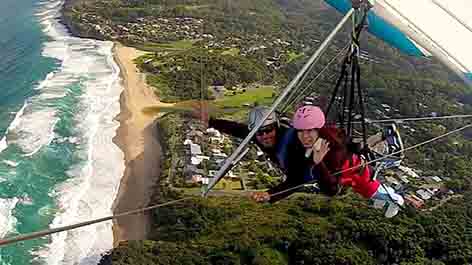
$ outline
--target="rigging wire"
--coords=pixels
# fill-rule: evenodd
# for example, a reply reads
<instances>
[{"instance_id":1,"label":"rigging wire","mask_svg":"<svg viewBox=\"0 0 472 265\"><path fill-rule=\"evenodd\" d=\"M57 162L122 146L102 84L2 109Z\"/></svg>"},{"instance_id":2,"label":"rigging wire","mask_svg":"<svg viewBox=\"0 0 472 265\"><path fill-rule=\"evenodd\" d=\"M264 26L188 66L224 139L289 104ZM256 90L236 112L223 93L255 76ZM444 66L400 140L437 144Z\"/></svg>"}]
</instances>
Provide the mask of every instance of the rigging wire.
<instances>
[{"instance_id":1,"label":"rigging wire","mask_svg":"<svg viewBox=\"0 0 472 265\"><path fill-rule=\"evenodd\" d=\"M74 229L90 225L115 219L120 217L138 214L162 207L178 203L187 200L194 198L192 196L179 199L160 204L158 204L143 208L105 217L97 219L66 226L54 228L22 235L10 238L0 240L0 246L21 241L29 240L49 235ZM472 127L472 123L428 140L392 153L357 166L352 167L335 173L332 175L339 175L345 172L378 162L384 159L406 151L414 149L446 137L450 135L464 130L468 128ZM397 119L373 120L363 119L368 123L376 123L398 121L396 122L448 119L455 118L467 118L472 117L472 115L450 115L452 116L432 117L409 118ZM321 75L329 66L344 50L344 48L310 83L298 96L303 95L313 82L317 80ZM302 187L309 182L303 184L275 193L270 195L272 197ZM202 67L201 92L201 96L203 100L203 86L204 82L203 77L203 69ZM307 77L309 75L307 74L303 76L298 84L299 87ZM310 71L311 71L315 64L310 65ZM202 59L200 63L204 63ZM293 103L292 101L288 106ZM296 88L294 92L298 89Z\"/></svg>"},{"instance_id":2,"label":"rigging wire","mask_svg":"<svg viewBox=\"0 0 472 265\"><path fill-rule=\"evenodd\" d=\"M228 159L227 158L212 180L209 184L205 192L201 196L205 196L216 184L232 167L232 163L246 147L259 129L265 121L278 107L295 86L299 85L299 81L304 76L310 67L318 62L319 58L325 51L327 47L333 40L335 36L341 29L353 13L355 11L351 8L348 12L330 33L320 46L305 64L303 67L275 100L272 104L268 112L257 122L255 126L244 139Z\"/></svg>"},{"instance_id":3,"label":"rigging wire","mask_svg":"<svg viewBox=\"0 0 472 265\"><path fill-rule=\"evenodd\" d=\"M292 96L295 95L297 90L299 89L309 75L313 70L315 66L315 64L311 64L307 70L306 71L293 89L290 94L287 95L288 98L294 97ZM281 108L285 108L285 104L284 106ZM289 100L287 99L285 102L286 102Z\"/></svg>"},{"instance_id":4,"label":"rigging wire","mask_svg":"<svg viewBox=\"0 0 472 265\"><path fill-rule=\"evenodd\" d=\"M302 89L300 93L295 93L296 91L295 89L292 95L294 95L298 94L299 95L294 98L292 96L288 98L286 102L288 102L281 108L282 110L282 114L286 113L289 107L293 105L294 103L299 101L302 98L307 95L306 92L318 79L331 65L340 55L344 53L349 49L350 45L349 43L334 57L333 57L331 61L319 72L315 78L311 80L309 84Z\"/></svg>"},{"instance_id":5,"label":"rigging wire","mask_svg":"<svg viewBox=\"0 0 472 265\"><path fill-rule=\"evenodd\" d=\"M367 16L367 12L370 7L365 10L363 15L359 24L356 22L356 18L357 8L351 17L353 22L352 36L352 40L333 58L314 80L311 81L310 84L305 87L302 93L301 92L297 98L293 101L286 105L285 105L282 113L285 113L288 107L302 98L306 90L311 87L311 86L318 78L331 64L335 60L346 50L349 48L351 53L359 53L359 38L365 23ZM306 76L300 81L299 86L303 83L308 74L312 70L313 66L312 66ZM292 95L294 95L296 90L295 88ZM291 99L287 100L288 101Z\"/></svg>"},{"instance_id":6,"label":"rigging wire","mask_svg":"<svg viewBox=\"0 0 472 265\"><path fill-rule=\"evenodd\" d=\"M419 121L442 120L445 119L451 119L468 118L472 118L472 115L468 114L464 114L460 115L449 115L445 116L429 117L418 117L404 118L384 119L373 120L365 118L365 122L368 123L372 123L370 124L377 123L393 123L391 122L400 123L414 121L416 122ZM352 123L360 123L360 121L356 121Z\"/></svg>"},{"instance_id":7,"label":"rigging wire","mask_svg":"<svg viewBox=\"0 0 472 265\"><path fill-rule=\"evenodd\" d=\"M67 231L78 228L115 219L121 217L143 213L151 210L170 205L175 204L182 201L191 199L193 197L187 197L185 198L179 199L172 201L143 208L125 212L118 214L105 217L75 224L61 227L54 228L36 232L25 234L18 236L13 237L0 240L0 246L14 243L22 241L30 240L61 232Z\"/></svg>"},{"instance_id":8,"label":"rigging wire","mask_svg":"<svg viewBox=\"0 0 472 265\"><path fill-rule=\"evenodd\" d=\"M71 225L54 228L26 234L0 240L0 246L42 237L53 234L66 231L90 225L115 219L120 217L144 213L151 210L170 205L176 204L176 203L195 198L196 197L187 197L179 199L160 204L158 204L147 207L126 212L101 218L83 222ZM446 137L452 134L457 133L466 129L472 127L472 123L462 127L438 136L425 141L392 153L371 161L334 173L333 175L336 176L348 171L360 168L380 161L384 159L409 150L415 149L419 147L433 142ZM299 185L270 195L271 197L301 188L302 187L307 184L313 183L315 181L311 181Z\"/></svg>"},{"instance_id":9,"label":"rigging wire","mask_svg":"<svg viewBox=\"0 0 472 265\"><path fill-rule=\"evenodd\" d=\"M472 127L472 124L469 124L454 130L430 139L420 143L414 145L400 150L373 160L367 162L360 165L354 166L347 169L343 170L333 173L333 176L338 176L345 172L363 167L383 160L386 158L394 156L410 150L415 149L422 146L438 140L446 137L452 134L457 133L466 129ZM311 182L304 183L288 189L275 193L271 194L271 197L290 191L301 188L302 187L307 184L314 182L315 181L309 181Z\"/></svg>"}]
</instances>

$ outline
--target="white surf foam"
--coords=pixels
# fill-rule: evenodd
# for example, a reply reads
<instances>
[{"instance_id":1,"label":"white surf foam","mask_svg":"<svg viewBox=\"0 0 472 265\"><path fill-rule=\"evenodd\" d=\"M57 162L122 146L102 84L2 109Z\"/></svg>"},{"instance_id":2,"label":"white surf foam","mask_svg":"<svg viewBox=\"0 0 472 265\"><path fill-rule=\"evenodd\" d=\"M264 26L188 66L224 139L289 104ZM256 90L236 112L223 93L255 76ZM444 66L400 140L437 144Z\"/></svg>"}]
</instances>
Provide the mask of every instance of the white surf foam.
<instances>
[{"instance_id":1,"label":"white surf foam","mask_svg":"<svg viewBox=\"0 0 472 265\"><path fill-rule=\"evenodd\" d=\"M17 127L19 122L20 122L21 116L22 116L27 105L27 102L25 102L21 109L15 114L15 117L13 121L11 122L6 131L5 134L0 141L0 153L8 147L8 144L6 135L8 135L8 133Z\"/></svg>"},{"instance_id":2,"label":"white surf foam","mask_svg":"<svg viewBox=\"0 0 472 265\"><path fill-rule=\"evenodd\" d=\"M57 112L51 108L47 108L24 114L19 121L18 125L13 130L9 131L8 135L12 140L8 142L18 144L26 154L26 156L30 156L36 153L44 146L49 144L54 139L54 127L58 120L55 116Z\"/></svg>"},{"instance_id":3,"label":"white surf foam","mask_svg":"<svg viewBox=\"0 0 472 265\"><path fill-rule=\"evenodd\" d=\"M87 163L74 169L69 173L73 178L68 182L60 186L57 190L59 197L59 208L66 210L54 219L52 227L98 218L112 214L111 207L116 195L124 169L124 158L121 151L112 141L119 123L113 120L119 112L119 96L122 89L119 84L117 72L108 64L109 73L101 75L97 75L96 79L87 81L85 85L87 91L83 97L84 103L88 112L79 126L84 135L79 143L85 143L87 151L84 155ZM47 255L47 264L96 264L100 255L113 246L112 222L108 222L71 231L53 236L53 240L49 248L54 255ZM111 64L111 43L105 43L103 48L98 50L99 54L104 52L108 54L101 54L103 61L98 62L106 65L105 56Z\"/></svg>"},{"instance_id":4,"label":"white surf foam","mask_svg":"<svg viewBox=\"0 0 472 265\"><path fill-rule=\"evenodd\" d=\"M41 89L49 84L49 80L53 77L54 77L54 73L52 72L48 74L47 74L46 78L34 89L39 90Z\"/></svg>"},{"instance_id":5,"label":"white surf foam","mask_svg":"<svg viewBox=\"0 0 472 265\"><path fill-rule=\"evenodd\" d=\"M111 49L113 44L109 42L104 42L74 38L66 35L64 28L55 21L42 19L45 31L52 40L44 48L43 55L55 58L61 61L61 67L40 89L41 93L38 99L42 100L51 99L51 95L59 95L60 89L72 82L81 82L84 92L81 98L81 110L76 113L77 128L81 135L79 139L73 138L74 142L79 145L79 149L83 150L84 164L78 165L68 173L71 177L68 181L58 186L55 190L59 209L50 227L55 227L79 222L113 214L111 208L116 195L124 169L124 157L122 152L112 141L119 123L113 120L120 110L119 97L122 90L119 78L119 68L113 61ZM103 223L53 235L51 243L45 248L35 253L51 265L62 264L96 264L101 254L112 248L113 238L111 221ZM46 15L53 18L51 11Z\"/></svg>"},{"instance_id":6,"label":"white surf foam","mask_svg":"<svg viewBox=\"0 0 472 265\"><path fill-rule=\"evenodd\" d=\"M0 141L0 153L5 150L8 146L7 141L6 143L6 138L4 135Z\"/></svg>"},{"instance_id":7,"label":"white surf foam","mask_svg":"<svg viewBox=\"0 0 472 265\"><path fill-rule=\"evenodd\" d=\"M16 167L18 166L18 162L13 161L9 160L3 160L2 162L11 167Z\"/></svg>"},{"instance_id":8,"label":"white surf foam","mask_svg":"<svg viewBox=\"0 0 472 265\"><path fill-rule=\"evenodd\" d=\"M56 17L58 16L60 5L58 1L52 1L43 4L48 11L46 17L40 19L46 33L50 37L50 41L45 43L42 52L43 56L54 58L60 61L60 68L53 72L48 74L46 77L36 88L39 93L28 100L28 104L17 118L16 123L13 130L8 131L6 139L0 142L0 148L4 149L6 144L13 143L18 144L28 157L37 153L42 147L50 144L55 137L54 132L55 126L59 120L57 116L58 112L55 108L59 107L59 102L53 100L58 100L66 96L68 91L68 86L80 83L82 79L85 79L94 74L88 70L93 69L96 59L92 56L84 56L82 46L90 46L90 42L97 48L97 43L91 40L83 40L65 35L67 32L65 28L57 22Z\"/></svg>"},{"instance_id":9,"label":"white surf foam","mask_svg":"<svg viewBox=\"0 0 472 265\"><path fill-rule=\"evenodd\" d=\"M7 199L0 198L0 237L4 237L8 232L12 232L14 229L16 222L16 218L12 216L14 215L12 213L19 199L15 198Z\"/></svg>"}]
</instances>

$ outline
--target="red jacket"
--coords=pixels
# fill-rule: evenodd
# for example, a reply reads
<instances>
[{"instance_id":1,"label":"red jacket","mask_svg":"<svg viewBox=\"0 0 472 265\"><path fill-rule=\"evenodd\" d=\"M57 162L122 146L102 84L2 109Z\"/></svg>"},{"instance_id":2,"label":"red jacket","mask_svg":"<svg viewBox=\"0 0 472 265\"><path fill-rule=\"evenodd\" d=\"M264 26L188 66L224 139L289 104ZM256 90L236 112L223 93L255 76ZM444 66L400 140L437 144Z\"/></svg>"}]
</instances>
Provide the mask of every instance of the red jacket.
<instances>
[{"instance_id":1,"label":"red jacket","mask_svg":"<svg viewBox=\"0 0 472 265\"><path fill-rule=\"evenodd\" d=\"M362 167L350 170L347 169L357 166L361 164L361 161L357 155L348 152L346 144L347 144L347 138L343 130L335 127L326 127L321 129L320 130L320 137L328 141L330 145L330 150L322 161L319 166L322 182L331 183L328 185L335 185L338 183L344 186L351 186L355 192L366 198L371 198L375 193L380 185L379 181L371 181L371 171L369 167ZM348 170L340 175L335 176L334 173L346 170Z\"/></svg>"},{"instance_id":2,"label":"red jacket","mask_svg":"<svg viewBox=\"0 0 472 265\"><path fill-rule=\"evenodd\" d=\"M369 166L361 167L353 169L349 169L361 165L361 161L357 155L353 154L351 160L345 161L343 165L341 170L346 170L347 171L342 173L340 181L342 186L351 186L354 191L359 194L365 198L371 198L375 193L380 185L380 184L377 180L371 181L371 170Z\"/></svg>"}]
</instances>

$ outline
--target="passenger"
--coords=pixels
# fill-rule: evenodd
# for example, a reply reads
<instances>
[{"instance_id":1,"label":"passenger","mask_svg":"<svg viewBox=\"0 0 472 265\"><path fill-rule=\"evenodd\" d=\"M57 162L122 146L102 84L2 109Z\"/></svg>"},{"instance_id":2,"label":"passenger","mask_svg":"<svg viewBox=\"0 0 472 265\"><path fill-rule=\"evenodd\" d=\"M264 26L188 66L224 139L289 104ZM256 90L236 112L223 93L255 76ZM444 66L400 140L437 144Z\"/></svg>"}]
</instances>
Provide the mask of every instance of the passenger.
<instances>
[{"instance_id":1,"label":"passenger","mask_svg":"<svg viewBox=\"0 0 472 265\"><path fill-rule=\"evenodd\" d=\"M295 191L281 192L295 187L307 182L307 176L312 176L312 181L317 179L321 192L331 197L338 193L340 186L348 186L365 198L386 201L388 208L386 216L391 217L397 214L399 205L403 205L403 198L389 189L384 189L378 180L372 180L372 167L364 165L365 161L348 150L348 139L343 130L335 127L325 126L325 118L321 109L315 106L303 106L297 110L292 121L296 134L291 134L294 139L282 141L289 144L284 145L286 154L286 161L281 163L286 168L287 180L266 192L254 194L253 198L258 201L267 201L274 202L286 197ZM290 138L290 132L285 135Z\"/></svg>"}]
</instances>

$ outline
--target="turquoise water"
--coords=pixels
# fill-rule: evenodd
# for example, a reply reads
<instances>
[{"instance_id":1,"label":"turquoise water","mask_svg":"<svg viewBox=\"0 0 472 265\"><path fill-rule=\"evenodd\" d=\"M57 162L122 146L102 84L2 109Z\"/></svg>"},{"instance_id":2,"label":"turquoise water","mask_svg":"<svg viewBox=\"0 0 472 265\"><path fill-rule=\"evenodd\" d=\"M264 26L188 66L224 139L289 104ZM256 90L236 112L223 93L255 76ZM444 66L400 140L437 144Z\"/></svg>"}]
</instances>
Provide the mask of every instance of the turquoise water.
<instances>
[{"instance_id":1,"label":"turquoise water","mask_svg":"<svg viewBox=\"0 0 472 265\"><path fill-rule=\"evenodd\" d=\"M45 78L47 73L51 72L57 65L57 61L50 58L41 57L41 51L42 43L47 37L43 34L39 25L35 20L34 13L37 1L31 0L2 0L0 4L0 48L0 88L2 95L0 98L0 134L2 136L12 119L10 112L17 111L21 108L25 99L34 94L33 86Z\"/></svg>"},{"instance_id":2,"label":"turquoise water","mask_svg":"<svg viewBox=\"0 0 472 265\"><path fill-rule=\"evenodd\" d=\"M0 135L3 136L7 128L14 118L14 113L20 110L27 99L36 93L34 87L59 65L55 59L41 57L41 51L42 43L47 39L33 15L37 7L37 2L32 0L2 0L0 4L0 41L2 49L0 49L0 89L2 93L0 100ZM15 230L20 233L33 231L47 226L51 220L51 216L42 216L38 214L40 208L54 206L52 198L45 196L53 185L58 182L64 180L64 170L71 159L66 155L71 153L70 148L57 146L51 146L28 159L21 157L22 152L17 146L12 145L0 154L0 161L5 160L15 161L18 165L14 168L0 162L0 176L4 181L0 183L0 198L29 198L33 201L31 205L19 203L12 213L17 220ZM0 249L0 264L31 264L32 259L30 251L45 241L43 239L10 246ZM62 157L63 163L62 167L50 166L57 163L55 157ZM4 203L0 207L5 207Z\"/></svg>"},{"instance_id":3,"label":"turquoise water","mask_svg":"<svg viewBox=\"0 0 472 265\"><path fill-rule=\"evenodd\" d=\"M117 72L111 60L111 44L69 37L55 20L60 2L51 0L41 2L33 0L1 0L0 5L0 87L2 94L0 101L0 188L0 237L12 236L85 220L110 214L111 203L121 178L122 168L117 161L122 158L111 141L117 126L113 119L119 109L118 99ZM111 223L96 228L14 244L0 249L0 265L7 264L21 265L28 264L92 264L95 256L111 246ZM102 158L106 152L108 161ZM109 164L117 165L110 169ZM100 180L94 174L100 174Z\"/></svg>"}]
</instances>

